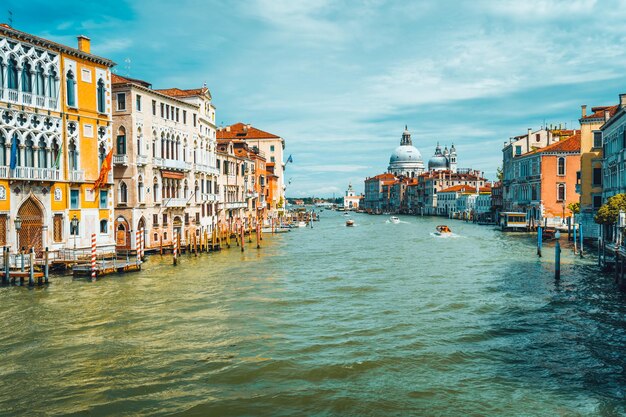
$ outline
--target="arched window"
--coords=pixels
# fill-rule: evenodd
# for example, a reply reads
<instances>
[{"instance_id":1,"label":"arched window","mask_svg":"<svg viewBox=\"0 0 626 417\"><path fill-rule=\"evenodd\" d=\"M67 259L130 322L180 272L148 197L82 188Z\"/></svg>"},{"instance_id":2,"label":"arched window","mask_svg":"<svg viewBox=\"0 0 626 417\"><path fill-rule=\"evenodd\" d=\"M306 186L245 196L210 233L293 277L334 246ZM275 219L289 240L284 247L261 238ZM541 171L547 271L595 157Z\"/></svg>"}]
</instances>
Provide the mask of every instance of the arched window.
<instances>
[{"instance_id":1,"label":"arched window","mask_svg":"<svg viewBox=\"0 0 626 417\"><path fill-rule=\"evenodd\" d=\"M128 196L128 192L127 185L124 183L126 182L121 182L120 185L120 191L119 189L120 195L120 203L126 204L127 202Z\"/></svg>"},{"instance_id":2,"label":"arched window","mask_svg":"<svg viewBox=\"0 0 626 417\"><path fill-rule=\"evenodd\" d=\"M51 151L52 151L51 155L52 167L56 169L60 169L60 160L61 154L58 143L56 139L55 138L52 142Z\"/></svg>"},{"instance_id":3,"label":"arched window","mask_svg":"<svg viewBox=\"0 0 626 417\"><path fill-rule=\"evenodd\" d=\"M108 221L105 219L101 220L100 221L100 233L103 234L109 233L108 232Z\"/></svg>"},{"instance_id":4,"label":"arched window","mask_svg":"<svg viewBox=\"0 0 626 417\"><path fill-rule=\"evenodd\" d=\"M138 201L142 203L144 202L144 185L142 176L139 176L138 179L137 192L138 190Z\"/></svg>"},{"instance_id":5,"label":"arched window","mask_svg":"<svg viewBox=\"0 0 626 417\"><path fill-rule=\"evenodd\" d=\"M76 86L75 77L72 71L68 71L66 77L66 87L67 101L67 105L71 107L76 107Z\"/></svg>"},{"instance_id":6,"label":"arched window","mask_svg":"<svg viewBox=\"0 0 626 417\"><path fill-rule=\"evenodd\" d=\"M31 73L31 67L30 63L26 62L23 65L21 75L21 80L22 84L21 86L21 90L28 93L32 92Z\"/></svg>"},{"instance_id":7,"label":"arched window","mask_svg":"<svg viewBox=\"0 0 626 417\"><path fill-rule=\"evenodd\" d=\"M6 158L6 138L4 134L5 133L0 133L0 166L4 166L8 165L8 162Z\"/></svg>"},{"instance_id":8,"label":"arched window","mask_svg":"<svg viewBox=\"0 0 626 417\"><path fill-rule=\"evenodd\" d=\"M4 61L0 56L0 88L4 89L4 69L5 65Z\"/></svg>"},{"instance_id":9,"label":"arched window","mask_svg":"<svg viewBox=\"0 0 626 417\"><path fill-rule=\"evenodd\" d=\"M158 179L155 177L153 180L153 196L154 202L155 202L159 201L160 197L159 190L159 186Z\"/></svg>"},{"instance_id":10,"label":"arched window","mask_svg":"<svg viewBox=\"0 0 626 417\"><path fill-rule=\"evenodd\" d=\"M28 167L34 167L34 143L30 135L26 138L25 145L25 166Z\"/></svg>"},{"instance_id":11,"label":"arched window","mask_svg":"<svg viewBox=\"0 0 626 417\"><path fill-rule=\"evenodd\" d=\"M566 191L565 184L561 183L559 185L558 183L557 194L557 201L565 201L566 197Z\"/></svg>"},{"instance_id":12,"label":"arched window","mask_svg":"<svg viewBox=\"0 0 626 417\"><path fill-rule=\"evenodd\" d=\"M54 68L49 70L47 87L48 91L47 95L51 98L56 98L57 96L56 71L55 73Z\"/></svg>"},{"instance_id":13,"label":"arched window","mask_svg":"<svg viewBox=\"0 0 626 417\"><path fill-rule=\"evenodd\" d=\"M161 150L160 157L163 158L165 157L165 139L163 133L161 135Z\"/></svg>"},{"instance_id":14,"label":"arched window","mask_svg":"<svg viewBox=\"0 0 626 417\"><path fill-rule=\"evenodd\" d=\"M98 152L99 165L102 166L103 163L106 158L106 151L105 142L101 142L99 147Z\"/></svg>"},{"instance_id":15,"label":"arched window","mask_svg":"<svg viewBox=\"0 0 626 417\"><path fill-rule=\"evenodd\" d=\"M38 146L38 167L43 168L48 168L48 161L47 154L48 152L47 145L43 137L39 139Z\"/></svg>"},{"instance_id":16,"label":"arched window","mask_svg":"<svg viewBox=\"0 0 626 417\"><path fill-rule=\"evenodd\" d=\"M559 157L558 160L558 175L560 176L564 176L565 174L565 158L563 157Z\"/></svg>"},{"instance_id":17,"label":"arched window","mask_svg":"<svg viewBox=\"0 0 626 417\"><path fill-rule=\"evenodd\" d=\"M116 153L119 155L125 155L126 153L126 139L125 130L123 126L119 128L118 133L116 145Z\"/></svg>"},{"instance_id":18,"label":"arched window","mask_svg":"<svg viewBox=\"0 0 626 417\"><path fill-rule=\"evenodd\" d=\"M74 139L71 139L68 146L68 157L69 169L72 170L77 170L78 168L78 154L75 141Z\"/></svg>"},{"instance_id":19,"label":"arched window","mask_svg":"<svg viewBox=\"0 0 626 417\"><path fill-rule=\"evenodd\" d=\"M142 133L141 128L138 128L137 133L136 146L137 144L136 154L139 155L143 155L142 148Z\"/></svg>"},{"instance_id":20,"label":"arched window","mask_svg":"<svg viewBox=\"0 0 626 417\"><path fill-rule=\"evenodd\" d=\"M35 93L40 96L44 96L45 94L45 79L43 67L40 63L37 67L36 72L36 76Z\"/></svg>"},{"instance_id":21,"label":"arched window","mask_svg":"<svg viewBox=\"0 0 626 417\"><path fill-rule=\"evenodd\" d=\"M8 63L7 72L8 83L7 84L7 88L17 90L18 86L18 82L17 63L15 59L9 59Z\"/></svg>"},{"instance_id":22,"label":"arched window","mask_svg":"<svg viewBox=\"0 0 626 417\"><path fill-rule=\"evenodd\" d=\"M21 141L18 136L17 133L14 133L12 138L11 151L11 157L9 158L13 159L13 149L16 149L15 156L15 165L17 166L21 166L22 164L22 158L20 149L21 147Z\"/></svg>"},{"instance_id":23,"label":"arched window","mask_svg":"<svg viewBox=\"0 0 626 417\"><path fill-rule=\"evenodd\" d=\"M97 104L98 112L101 113L105 113L106 109L105 94L105 85L104 81L100 78L97 84Z\"/></svg>"}]
</instances>

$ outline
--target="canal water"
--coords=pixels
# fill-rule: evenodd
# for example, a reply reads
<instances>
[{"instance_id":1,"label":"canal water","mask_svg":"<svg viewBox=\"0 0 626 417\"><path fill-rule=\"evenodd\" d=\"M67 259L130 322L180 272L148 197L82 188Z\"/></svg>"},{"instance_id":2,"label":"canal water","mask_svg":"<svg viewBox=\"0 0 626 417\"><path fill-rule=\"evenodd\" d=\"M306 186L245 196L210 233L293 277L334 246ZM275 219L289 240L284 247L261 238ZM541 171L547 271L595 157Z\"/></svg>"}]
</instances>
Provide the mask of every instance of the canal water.
<instances>
[{"instance_id":1,"label":"canal water","mask_svg":"<svg viewBox=\"0 0 626 417\"><path fill-rule=\"evenodd\" d=\"M172 267L170 256L152 255L141 273L103 278L96 283L56 276L46 288L0 287L0 415L167 415L186 416L273 415L471 416L626 416L626 296L617 292L611 277L598 272L593 258L577 259L565 247L561 282L553 281L553 247L544 247L544 257L538 260L532 237L522 234L504 234L489 227L448 220L457 237L443 239L431 235L441 218L402 217L401 224L388 224L386 216L352 215L357 227L345 227L345 216L326 210L312 228L264 238L261 251L249 246L243 254L236 248L197 257L183 256L180 266Z\"/></svg>"}]
</instances>

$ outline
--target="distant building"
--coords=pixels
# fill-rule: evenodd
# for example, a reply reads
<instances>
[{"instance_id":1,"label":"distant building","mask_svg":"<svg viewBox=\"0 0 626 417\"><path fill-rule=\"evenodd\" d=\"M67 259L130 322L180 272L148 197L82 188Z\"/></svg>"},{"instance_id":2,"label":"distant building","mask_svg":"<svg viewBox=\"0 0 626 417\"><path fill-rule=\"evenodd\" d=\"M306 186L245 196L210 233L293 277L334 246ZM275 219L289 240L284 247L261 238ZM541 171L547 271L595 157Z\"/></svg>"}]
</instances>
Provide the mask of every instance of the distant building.
<instances>
[{"instance_id":1,"label":"distant building","mask_svg":"<svg viewBox=\"0 0 626 417\"><path fill-rule=\"evenodd\" d=\"M383 211L388 205L389 196L388 193L388 186L394 182L397 178L391 173L386 173L371 177L366 178L365 183L365 193L363 201L363 207L367 212L375 213Z\"/></svg>"},{"instance_id":2,"label":"distant building","mask_svg":"<svg viewBox=\"0 0 626 417\"><path fill-rule=\"evenodd\" d=\"M432 172L433 171L448 170L453 173L457 173L457 156L456 149L453 144L448 152L447 145L442 153L439 143L436 145L435 154L431 158L428 163L428 170Z\"/></svg>"},{"instance_id":3,"label":"distant building","mask_svg":"<svg viewBox=\"0 0 626 417\"><path fill-rule=\"evenodd\" d=\"M413 178L421 174L424 170L424 165L421 154L417 148L413 146L411 136L406 126L402 136L400 145L395 149L390 158L390 162L388 168L388 172L398 177L402 176L404 177Z\"/></svg>"},{"instance_id":4,"label":"distant building","mask_svg":"<svg viewBox=\"0 0 626 417\"><path fill-rule=\"evenodd\" d=\"M359 210L360 201L364 197L356 194L351 184L350 183L348 189L345 193L343 200L343 205L344 209L349 210Z\"/></svg>"}]
</instances>

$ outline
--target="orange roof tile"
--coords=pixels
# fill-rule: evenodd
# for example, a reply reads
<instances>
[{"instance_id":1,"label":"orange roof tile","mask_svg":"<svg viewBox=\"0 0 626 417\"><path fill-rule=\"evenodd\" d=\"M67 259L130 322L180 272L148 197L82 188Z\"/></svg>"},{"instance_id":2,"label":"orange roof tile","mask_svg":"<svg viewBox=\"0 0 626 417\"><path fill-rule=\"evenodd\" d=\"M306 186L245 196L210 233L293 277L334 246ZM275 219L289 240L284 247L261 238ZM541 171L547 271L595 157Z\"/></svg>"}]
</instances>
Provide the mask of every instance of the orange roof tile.
<instances>
[{"instance_id":1,"label":"orange roof tile","mask_svg":"<svg viewBox=\"0 0 626 417\"><path fill-rule=\"evenodd\" d=\"M565 139L559 141L555 143L542 148L537 149L526 154L521 156L541 153L556 152L566 152L571 153L580 152L581 146L581 135L578 129L575 134Z\"/></svg>"},{"instance_id":2,"label":"orange roof tile","mask_svg":"<svg viewBox=\"0 0 626 417\"><path fill-rule=\"evenodd\" d=\"M467 185L456 185L451 187L450 187L443 190L439 191L439 193L450 192L473 193L477 191L475 186ZM491 189L490 185L487 185L483 187L479 187L479 192L482 193L486 193L491 191Z\"/></svg>"},{"instance_id":3,"label":"orange roof tile","mask_svg":"<svg viewBox=\"0 0 626 417\"><path fill-rule=\"evenodd\" d=\"M230 126L229 132L226 128L222 128L218 129L217 134L218 139L280 139L280 137L271 133L263 131L252 126L241 123L237 123Z\"/></svg>"},{"instance_id":4,"label":"orange roof tile","mask_svg":"<svg viewBox=\"0 0 626 417\"><path fill-rule=\"evenodd\" d=\"M186 89L172 88L166 89L157 89L156 91L169 96L178 98L179 97L184 97L199 96L204 94L209 90L206 88Z\"/></svg>"},{"instance_id":5,"label":"orange roof tile","mask_svg":"<svg viewBox=\"0 0 626 417\"><path fill-rule=\"evenodd\" d=\"M598 106L591 109L593 113L581 118L581 120L598 119L604 119L604 115L605 111L609 111L609 116L612 117L617 111L620 108L617 104L612 106Z\"/></svg>"},{"instance_id":6,"label":"orange roof tile","mask_svg":"<svg viewBox=\"0 0 626 417\"><path fill-rule=\"evenodd\" d=\"M145 81L128 77L124 77L116 74L111 73L111 81L113 85L118 84L137 83L145 87L150 88L151 84Z\"/></svg>"}]
</instances>

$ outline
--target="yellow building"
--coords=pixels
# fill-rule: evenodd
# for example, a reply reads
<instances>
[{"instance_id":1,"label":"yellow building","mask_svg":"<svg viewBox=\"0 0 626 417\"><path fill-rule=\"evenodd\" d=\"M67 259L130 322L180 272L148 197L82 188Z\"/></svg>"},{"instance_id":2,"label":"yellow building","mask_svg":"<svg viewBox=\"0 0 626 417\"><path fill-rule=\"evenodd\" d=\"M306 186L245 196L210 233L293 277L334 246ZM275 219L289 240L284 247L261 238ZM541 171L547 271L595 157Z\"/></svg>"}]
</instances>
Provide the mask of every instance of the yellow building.
<instances>
[{"instance_id":1,"label":"yellow building","mask_svg":"<svg viewBox=\"0 0 626 417\"><path fill-rule=\"evenodd\" d=\"M583 235L590 238L598 237L598 226L593 219L595 213L602 203L602 166L603 150L601 127L617 110L619 106L606 106L592 107L592 114L587 114L587 106L583 105L580 121L581 127L581 166L577 181L576 189L580 196L580 214L577 219L583 227Z\"/></svg>"},{"instance_id":2,"label":"yellow building","mask_svg":"<svg viewBox=\"0 0 626 417\"><path fill-rule=\"evenodd\" d=\"M47 246L51 251L75 247L90 247L92 233L96 235L99 248L114 248L112 195L110 191L111 178L98 190L93 190L94 182L98 177L102 161L111 148L111 73L112 61L90 54L90 40L82 35L78 39L78 48L72 48L16 30L6 25L0 25L0 158L0 244L28 248L33 247L39 252Z\"/></svg>"}]
</instances>

